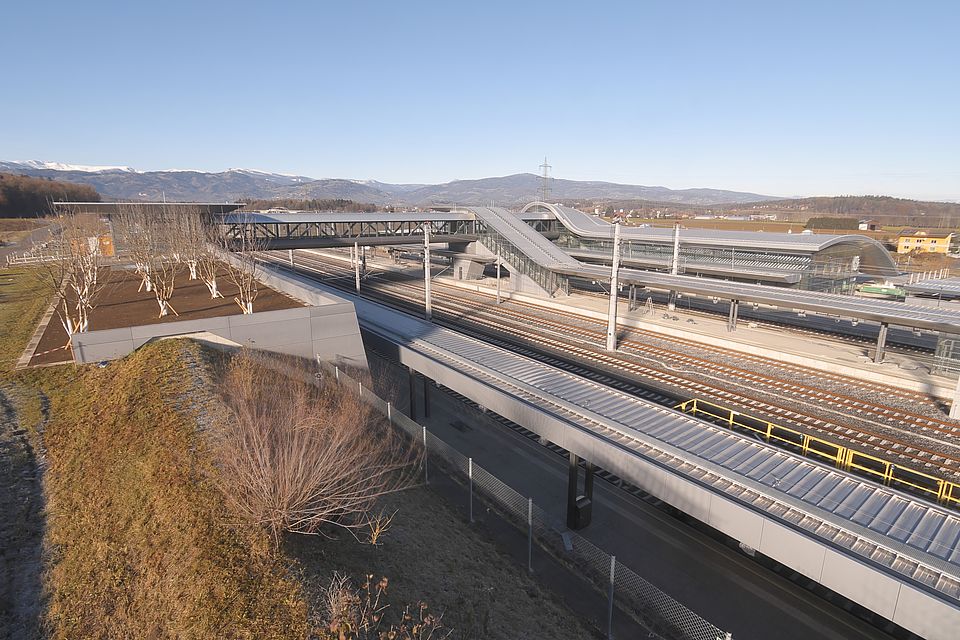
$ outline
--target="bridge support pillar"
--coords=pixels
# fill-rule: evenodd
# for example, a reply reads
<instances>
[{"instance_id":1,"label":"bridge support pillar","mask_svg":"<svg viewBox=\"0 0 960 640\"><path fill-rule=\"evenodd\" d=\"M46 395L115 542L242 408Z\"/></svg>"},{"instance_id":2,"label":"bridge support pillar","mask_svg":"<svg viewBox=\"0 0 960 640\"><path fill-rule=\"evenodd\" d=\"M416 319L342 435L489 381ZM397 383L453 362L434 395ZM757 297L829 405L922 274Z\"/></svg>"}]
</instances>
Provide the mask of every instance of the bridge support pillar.
<instances>
[{"instance_id":1,"label":"bridge support pillar","mask_svg":"<svg viewBox=\"0 0 960 640\"><path fill-rule=\"evenodd\" d=\"M293 249L289 249L288 252L289 266L293 269L295 268L294 259L294 254Z\"/></svg>"},{"instance_id":2,"label":"bridge support pillar","mask_svg":"<svg viewBox=\"0 0 960 640\"><path fill-rule=\"evenodd\" d=\"M592 507L594 476L594 464L588 461L585 465L584 494L579 493L579 456L569 451L568 486L567 525L572 530L582 529L590 524L592 517Z\"/></svg>"},{"instance_id":3,"label":"bridge support pillar","mask_svg":"<svg viewBox=\"0 0 960 640\"><path fill-rule=\"evenodd\" d=\"M730 301L730 306L729 310L728 323L727 327L728 331L736 331L737 325L738 316L739 300L734 299Z\"/></svg>"},{"instance_id":4,"label":"bridge support pillar","mask_svg":"<svg viewBox=\"0 0 960 640\"><path fill-rule=\"evenodd\" d=\"M887 337L888 327L888 323L881 323L880 329L876 345L875 353L873 359L874 363L881 363L883 359L885 349L885 345Z\"/></svg>"}]
</instances>

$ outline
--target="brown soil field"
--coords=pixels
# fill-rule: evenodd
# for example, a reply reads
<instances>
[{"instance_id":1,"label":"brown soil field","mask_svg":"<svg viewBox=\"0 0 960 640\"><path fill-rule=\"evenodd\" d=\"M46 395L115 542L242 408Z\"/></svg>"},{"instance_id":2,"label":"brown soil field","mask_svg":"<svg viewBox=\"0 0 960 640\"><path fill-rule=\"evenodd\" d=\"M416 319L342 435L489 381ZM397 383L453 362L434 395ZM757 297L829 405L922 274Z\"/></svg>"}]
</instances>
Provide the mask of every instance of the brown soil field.
<instances>
[{"instance_id":1,"label":"brown soil field","mask_svg":"<svg viewBox=\"0 0 960 640\"><path fill-rule=\"evenodd\" d=\"M241 311L234 299L238 292L237 287L230 282L225 273L218 277L219 288L224 297L211 300L208 289L202 280L189 281L186 267L177 276L177 285L170 303L179 314L158 318L159 307L153 294L138 290L141 279L132 269L112 268L107 273L107 283L97 299L90 318L90 331L237 315ZM49 322L30 365L72 361L72 354L67 345L67 334L56 313ZM305 306L300 302L261 284L253 307L255 312L279 310Z\"/></svg>"}]
</instances>

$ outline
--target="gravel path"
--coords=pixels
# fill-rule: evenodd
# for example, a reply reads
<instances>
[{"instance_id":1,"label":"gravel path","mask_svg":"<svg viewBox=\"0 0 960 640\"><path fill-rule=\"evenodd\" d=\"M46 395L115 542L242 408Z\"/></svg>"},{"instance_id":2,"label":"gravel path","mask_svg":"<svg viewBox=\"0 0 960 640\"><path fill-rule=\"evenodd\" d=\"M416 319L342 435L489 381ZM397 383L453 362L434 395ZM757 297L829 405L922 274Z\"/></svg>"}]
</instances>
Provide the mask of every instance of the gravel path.
<instances>
[{"instance_id":1,"label":"gravel path","mask_svg":"<svg viewBox=\"0 0 960 640\"><path fill-rule=\"evenodd\" d=\"M31 640L41 637L42 594L42 548L45 522L41 478L39 468L25 431L19 428L14 409L7 392L0 388L0 640Z\"/></svg>"}]
</instances>

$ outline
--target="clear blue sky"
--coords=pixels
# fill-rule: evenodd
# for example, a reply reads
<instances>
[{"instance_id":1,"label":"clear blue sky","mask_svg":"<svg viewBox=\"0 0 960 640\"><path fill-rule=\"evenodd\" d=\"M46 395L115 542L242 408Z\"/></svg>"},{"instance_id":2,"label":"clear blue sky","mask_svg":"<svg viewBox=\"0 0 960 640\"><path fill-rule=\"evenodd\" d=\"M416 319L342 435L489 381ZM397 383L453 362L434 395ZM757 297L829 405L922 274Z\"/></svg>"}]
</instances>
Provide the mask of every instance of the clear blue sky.
<instances>
[{"instance_id":1,"label":"clear blue sky","mask_svg":"<svg viewBox=\"0 0 960 640\"><path fill-rule=\"evenodd\" d=\"M786 196L849 193L960 200L960 1L700 2L317 2L5 2L0 41L4 89L0 107L0 159L131 165L138 169L247 167L319 177L373 178L391 182L436 182L537 170L546 154L557 177L668 186L726 188Z\"/></svg>"}]
</instances>

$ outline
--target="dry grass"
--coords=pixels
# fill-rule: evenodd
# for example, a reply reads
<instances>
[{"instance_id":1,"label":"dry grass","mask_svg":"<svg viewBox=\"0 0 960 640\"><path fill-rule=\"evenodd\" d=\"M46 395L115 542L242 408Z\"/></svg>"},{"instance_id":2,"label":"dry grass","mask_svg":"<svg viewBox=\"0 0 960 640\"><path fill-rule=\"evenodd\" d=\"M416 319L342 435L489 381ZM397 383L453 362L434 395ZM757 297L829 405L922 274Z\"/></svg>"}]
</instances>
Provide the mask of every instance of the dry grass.
<instances>
[{"instance_id":1,"label":"dry grass","mask_svg":"<svg viewBox=\"0 0 960 640\"><path fill-rule=\"evenodd\" d=\"M380 503L384 510L396 513L391 529L378 546L357 544L348 534L331 541L292 535L285 540L285 551L302 566L306 583L312 587L313 597L322 603L323 592L317 592L329 584L333 575L338 572L350 575L359 586L369 574L389 577L389 601L401 605L427 602L433 614L442 615L443 627L452 630L452 640L582 640L597 637L585 624L526 572L526 568L502 552L482 529L466 524L461 504L454 507L428 488L419 487L387 496Z\"/></svg>"},{"instance_id":2,"label":"dry grass","mask_svg":"<svg viewBox=\"0 0 960 640\"><path fill-rule=\"evenodd\" d=\"M288 575L286 564L272 553L269 538L261 530L233 526L221 495L209 479L215 471L191 411L179 407L189 390L181 349L197 349L179 340L151 345L104 369L59 367L30 374L50 395L52 418L44 433L49 463L45 481L49 501L47 543L52 552L45 583L50 594L47 618L51 638L303 638L306 632L306 609L299 584ZM59 378L59 389L49 386Z\"/></svg>"}]
</instances>

